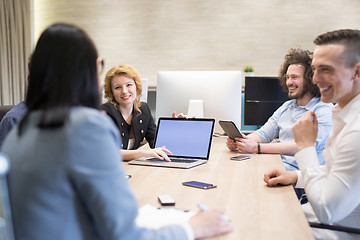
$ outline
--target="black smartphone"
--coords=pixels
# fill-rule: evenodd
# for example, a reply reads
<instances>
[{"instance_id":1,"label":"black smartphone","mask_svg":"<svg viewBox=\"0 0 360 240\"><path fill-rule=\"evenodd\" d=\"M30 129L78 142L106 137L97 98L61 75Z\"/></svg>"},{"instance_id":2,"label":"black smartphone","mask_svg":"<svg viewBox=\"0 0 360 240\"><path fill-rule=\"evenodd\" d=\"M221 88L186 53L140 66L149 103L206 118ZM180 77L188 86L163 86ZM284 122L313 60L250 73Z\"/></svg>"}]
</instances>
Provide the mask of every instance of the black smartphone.
<instances>
[{"instance_id":1,"label":"black smartphone","mask_svg":"<svg viewBox=\"0 0 360 240\"><path fill-rule=\"evenodd\" d=\"M232 160L236 160L239 161L243 160L250 159L250 156L246 155L237 155L229 158Z\"/></svg>"},{"instance_id":2,"label":"black smartphone","mask_svg":"<svg viewBox=\"0 0 360 240\"><path fill-rule=\"evenodd\" d=\"M215 188L216 186L216 185L208 183L201 182L197 181L189 181L187 182L183 182L182 184L186 186L194 187L198 188L205 189Z\"/></svg>"},{"instance_id":3,"label":"black smartphone","mask_svg":"<svg viewBox=\"0 0 360 240\"><path fill-rule=\"evenodd\" d=\"M226 120L219 120L219 123L222 128L227 136L231 139L235 141L235 138L242 138L242 133L239 131L234 122Z\"/></svg>"}]
</instances>

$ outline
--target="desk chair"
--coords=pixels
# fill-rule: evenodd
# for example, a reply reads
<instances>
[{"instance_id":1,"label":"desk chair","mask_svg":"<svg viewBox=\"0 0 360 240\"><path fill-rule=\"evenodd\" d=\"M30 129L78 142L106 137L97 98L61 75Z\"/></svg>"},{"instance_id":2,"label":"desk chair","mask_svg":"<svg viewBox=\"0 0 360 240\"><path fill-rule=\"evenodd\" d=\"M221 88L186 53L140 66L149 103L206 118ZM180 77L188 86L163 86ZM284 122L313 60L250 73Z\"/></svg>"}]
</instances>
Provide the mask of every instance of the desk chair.
<instances>
[{"instance_id":1,"label":"desk chair","mask_svg":"<svg viewBox=\"0 0 360 240\"><path fill-rule=\"evenodd\" d=\"M0 154L0 239L5 240L15 240L13 228L13 224L11 214L8 186L7 180L7 176L10 166L9 160L7 156L5 154L1 153Z\"/></svg>"},{"instance_id":2,"label":"desk chair","mask_svg":"<svg viewBox=\"0 0 360 240\"><path fill-rule=\"evenodd\" d=\"M315 222L309 222L310 227L331 230L337 231L350 233L353 234L360 234L360 228L345 227L343 226L336 225L326 224ZM303 194L300 198L300 204L304 204L308 202L306 195L307 194Z\"/></svg>"}]
</instances>

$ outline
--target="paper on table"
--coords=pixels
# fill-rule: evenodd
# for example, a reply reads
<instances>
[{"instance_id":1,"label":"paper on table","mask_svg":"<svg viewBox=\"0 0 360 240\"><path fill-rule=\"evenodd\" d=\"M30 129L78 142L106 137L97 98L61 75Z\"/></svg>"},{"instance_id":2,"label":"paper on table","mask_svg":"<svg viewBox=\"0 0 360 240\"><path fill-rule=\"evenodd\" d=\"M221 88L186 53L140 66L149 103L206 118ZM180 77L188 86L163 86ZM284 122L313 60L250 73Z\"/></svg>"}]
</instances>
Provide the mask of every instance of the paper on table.
<instances>
[{"instance_id":1,"label":"paper on table","mask_svg":"<svg viewBox=\"0 0 360 240\"><path fill-rule=\"evenodd\" d=\"M151 205L147 204L139 209L139 213L136 222L138 226L142 227L158 229L166 225L177 224L187 222L196 212L190 211L185 211L173 208L163 208L159 209Z\"/></svg>"}]
</instances>

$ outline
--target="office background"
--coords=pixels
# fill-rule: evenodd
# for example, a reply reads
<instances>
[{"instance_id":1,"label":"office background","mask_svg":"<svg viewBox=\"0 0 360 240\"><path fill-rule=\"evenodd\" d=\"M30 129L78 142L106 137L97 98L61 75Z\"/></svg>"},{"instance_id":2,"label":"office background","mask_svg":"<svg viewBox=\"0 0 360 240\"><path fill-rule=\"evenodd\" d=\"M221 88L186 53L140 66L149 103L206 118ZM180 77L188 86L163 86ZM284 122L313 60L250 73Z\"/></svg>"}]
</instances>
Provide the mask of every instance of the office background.
<instances>
[{"instance_id":1,"label":"office background","mask_svg":"<svg viewBox=\"0 0 360 240\"><path fill-rule=\"evenodd\" d=\"M242 70L245 65L253 65L256 75L264 75L277 76L279 68L285 54L289 48L296 47L313 50L313 40L318 34L331 30L342 28L359 28L360 16L358 12L360 0L306 0L302 1L288 0L226 0L220 1L208 0L86 0L73 1L69 0L3 0L1 8L1 35L0 70L1 76L0 87L1 93L0 104L15 104L24 99L26 89L27 61L34 44L43 30L52 23L59 22L73 23L85 29L93 39L99 50L99 55L106 59L106 69L118 64L125 63L134 66L143 77L149 79L149 88L156 88L156 73L161 70ZM17 37L7 40L15 32ZM19 54L17 48L22 48L23 54Z\"/></svg>"}]
</instances>

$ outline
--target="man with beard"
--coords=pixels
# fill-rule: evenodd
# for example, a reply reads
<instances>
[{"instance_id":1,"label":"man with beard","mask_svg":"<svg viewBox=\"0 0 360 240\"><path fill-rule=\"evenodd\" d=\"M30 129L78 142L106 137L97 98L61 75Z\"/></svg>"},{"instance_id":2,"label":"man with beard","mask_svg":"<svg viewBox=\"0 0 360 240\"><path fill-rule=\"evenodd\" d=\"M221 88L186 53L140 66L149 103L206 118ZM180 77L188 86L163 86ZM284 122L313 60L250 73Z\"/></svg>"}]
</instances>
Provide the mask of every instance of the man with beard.
<instances>
[{"instance_id":1,"label":"man with beard","mask_svg":"<svg viewBox=\"0 0 360 240\"><path fill-rule=\"evenodd\" d=\"M324 103L320 101L320 93L318 87L312 83L313 72L311 67L312 57L312 53L308 51L300 49L290 49L280 70L279 78L281 84L291 100L287 101L275 111L273 115L268 120L260 129L242 138L238 138L234 140L227 138L227 147L233 151L239 151L247 153L258 153L281 154L286 170L297 170L298 166L295 160L294 155L298 149L293 137L291 128L302 115L307 111L311 111L316 114L319 124L318 133L315 145L320 165L325 163L321 153L325 147L331 127L331 116L332 103ZM279 138L279 142L273 142L275 138Z\"/></svg>"}]
</instances>

